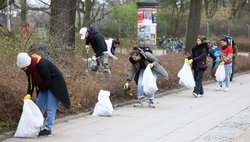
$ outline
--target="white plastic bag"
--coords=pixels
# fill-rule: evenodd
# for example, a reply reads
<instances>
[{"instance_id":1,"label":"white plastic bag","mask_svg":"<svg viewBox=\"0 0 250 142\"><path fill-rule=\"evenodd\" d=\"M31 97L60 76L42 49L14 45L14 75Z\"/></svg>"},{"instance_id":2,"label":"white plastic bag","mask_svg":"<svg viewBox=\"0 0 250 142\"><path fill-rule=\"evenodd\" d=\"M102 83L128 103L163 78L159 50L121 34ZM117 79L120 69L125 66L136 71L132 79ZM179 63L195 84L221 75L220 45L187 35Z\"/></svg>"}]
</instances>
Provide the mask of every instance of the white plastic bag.
<instances>
[{"instance_id":1,"label":"white plastic bag","mask_svg":"<svg viewBox=\"0 0 250 142\"><path fill-rule=\"evenodd\" d=\"M189 89L193 89L195 87L195 83L192 71L190 65L185 62L184 63L184 64L180 71L179 72L177 76L180 78L179 83L181 85Z\"/></svg>"},{"instance_id":2,"label":"white plastic bag","mask_svg":"<svg viewBox=\"0 0 250 142\"><path fill-rule=\"evenodd\" d=\"M95 106L94 109L92 116L111 116L113 111L112 103L111 102L109 98L110 94L110 92L109 91L101 90L100 91L98 97L98 101Z\"/></svg>"},{"instance_id":3,"label":"white plastic bag","mask_svg":"<svg viewBox=\"0 0 250 142\"><path fill-rule=\"evenodd\" d=\"M158 89L155 78L154 77L149 65L148 65L145 70L143 74L142 84L144 93L147 95L154 94Z\"/></svg>"},{"instance_id":4,"label":"white plastic bag","mask_svg":"<svg viewBox=\"0 0 250 142\"><path fill-rule=\"evenodd\" d=\"M24 103L23 107L23 111L16 131L14 137L37 137L41 126L42 128L43 124L44 119L42 114L40 110L36 104L31 100L25 100Z\"/></svg>"},{"instance_id":5,"label":"white plastic bag","mask_svg":"<svg viewBox=\"0 0 250 142\"><path fill-rule=\"evenodd\" d=\"M225 70L224 65L219 65L216 71L215 76L217 81L224 81L225 79Z\"/></svg>"}]
</instances>

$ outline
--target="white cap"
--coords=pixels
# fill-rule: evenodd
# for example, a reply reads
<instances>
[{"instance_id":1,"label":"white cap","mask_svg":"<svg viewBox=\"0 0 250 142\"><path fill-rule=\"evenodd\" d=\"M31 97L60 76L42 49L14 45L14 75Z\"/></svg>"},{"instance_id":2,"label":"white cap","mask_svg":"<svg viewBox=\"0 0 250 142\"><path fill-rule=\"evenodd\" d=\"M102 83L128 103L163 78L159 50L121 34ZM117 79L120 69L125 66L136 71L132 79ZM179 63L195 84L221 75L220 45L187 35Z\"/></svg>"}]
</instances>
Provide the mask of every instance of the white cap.
<instances>
[{"instance_id":1,"label":"white cap","mask_svg":"<svg viewBox=\"0 0 250 142\"><path fill-rule=\"evenodd\" d=\"M31 63L31 57L26 53L22 52L18 54L17 59L17 64L18 68L23 68L29 66Z\"/></svg>"},{"instance_id":2,"label":"white cap","mask_svg":"<svg viewBox=\"0 0 250 142\"><path fill-rule=\"evenodd\" d=\"M80 32L80 39L85 39L85 35L87 31L87 29L88 28L85 27L81 28L79 34Z\"/></svg>"}]
</instances>

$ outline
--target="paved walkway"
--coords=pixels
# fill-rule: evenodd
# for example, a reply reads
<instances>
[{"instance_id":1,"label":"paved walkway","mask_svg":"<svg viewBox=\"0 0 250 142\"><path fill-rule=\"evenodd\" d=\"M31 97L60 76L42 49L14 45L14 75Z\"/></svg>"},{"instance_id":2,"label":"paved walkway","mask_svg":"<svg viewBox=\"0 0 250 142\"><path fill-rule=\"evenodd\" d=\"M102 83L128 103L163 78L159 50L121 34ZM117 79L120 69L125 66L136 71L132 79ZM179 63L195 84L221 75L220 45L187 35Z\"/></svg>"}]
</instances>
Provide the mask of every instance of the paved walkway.
<instances>
[{"instance_id":1,"label":"paved walkway","mask_svg":"<svg viewBox=\"0 0 250 142\"><path fill-rule=\"evenodd\" d=\"M115 108L112 117L98 117L86 116L60 123L55 125L53 131L53 135L49 137L42 137L34 139L29 139L13 138L4 141L7 142L82 142L96 142L100 141L107 142L185 142L203 142L238 141L242 142L247 139L250 140L249 137L250 117L250 95L249 91L250 83L250 73L235 77L230 92L218 91L213 90L217 87L217 83L208 84L204 86L205 96L201 98L194 98L191 94L192 90L186 90L159 98L155 100L157 108L149 108L145 106L144 108L135 108L131 105Z\"/></svg>"}]
</instances>

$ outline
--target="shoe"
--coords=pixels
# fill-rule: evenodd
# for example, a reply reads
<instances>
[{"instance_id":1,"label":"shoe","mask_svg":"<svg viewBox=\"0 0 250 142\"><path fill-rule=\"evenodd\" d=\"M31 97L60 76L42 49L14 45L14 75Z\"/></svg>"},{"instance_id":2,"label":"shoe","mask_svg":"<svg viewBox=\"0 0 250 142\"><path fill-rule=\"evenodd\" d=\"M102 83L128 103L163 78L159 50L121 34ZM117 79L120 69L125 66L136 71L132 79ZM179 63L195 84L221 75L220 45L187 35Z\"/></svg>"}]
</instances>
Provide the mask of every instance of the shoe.
<instances>
[{"instance_id":1,"label":"shoe","mask_svg":"<svg viewBox=\"0 0 250 142\"><path fill-rule=\"evenodd\" d=\"M148 105L149 108L155 108L155 106L153 100L149 100Z\"/></svg>"},{"instance_id":2,"label":"shoe","mask_svg":"<svg viewBox=\"0 0 250 142\"><path fill-rule=\"evenodd\" d=\"M222 87L219 87L214 90L218 91L222 90Z\"/></svg>"},{"instance_id":3,"label":"shoe","mask_svg":"<svg viewBox=\"0 0 250 142\"><path fill-rule=\"evenodd\" d=\"M51 131L52 130L42 129L44 130L40 131L38 136L48 136L52 134Z\"/></svg>"},{"instance_id":4,"label":"shoe","mask_svg":"<svg viewBox=\"0 0 250 142\"><path fill-rule=\"evenodd\" d=\"M224 90L225 92L229 91L229 88L227 86Z\"/></svg>"},{"instance_id":5,"label":"shoe","mask_svg":"<svg viewBox=\"0 0 250 142\"><path fill-rule=\"evenodd\" d=\"M197 93L194 92L192 93L195 98L199 97L198 96Z\"/></svg>"},{"instance_id":6,"label":"shoe","mask_svg":"<svg viewBox=\"0 0 250 142\"><path fill-rule=\"evenodd\" d=\"M203 97L203 94L199 94L196 96L200 97Z\"/></svg>"},{"instance_id":7,"label":"shoe","mask_svg":"<svg viewBox=\"0 0 250 142\"><path fill-rule=\"evenodd\" d=\"M132 106L136 107L141 108L143 107L143 103L142 102L138 102Z\"/></svg>"}]
</instances>

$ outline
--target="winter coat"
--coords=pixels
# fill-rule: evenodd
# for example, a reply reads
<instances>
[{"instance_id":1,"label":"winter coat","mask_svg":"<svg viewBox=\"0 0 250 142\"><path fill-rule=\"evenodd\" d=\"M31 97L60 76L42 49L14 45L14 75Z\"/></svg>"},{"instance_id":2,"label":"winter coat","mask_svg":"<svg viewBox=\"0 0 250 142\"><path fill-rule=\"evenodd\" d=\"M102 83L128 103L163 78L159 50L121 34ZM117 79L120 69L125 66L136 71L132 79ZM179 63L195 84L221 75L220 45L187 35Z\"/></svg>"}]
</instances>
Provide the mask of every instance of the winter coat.
<instances>
[{"instance_id":1,"label":"winter coat","mask_svg":"<svg viewBox=\"0 0 250 142\"><path fill-rule=\"evenodd\" d=\"M154 56L149 52L144 52L143 50L139 49L140 50L140 54L142 58L141 60L142 61L144 65L143 66L145 67L140 67L143 65L140 62L140 61L134 61L130 56L129 60L131 63L131 65L127 80L130 81L131 81L134 76L134 81L135 81L137 85L138 83L138 82L140 70L147 66L150 62L151 63L153 64L152 71L154 71L158 74L159 74L165 78L163 79L167 79L168 81L168 74L166 70L164 69L162 65L160 65L160 64L155 56Z\"/></svg>"},{"instance_id":2,"label":"winter coat","mask_svg":"<svg viewBox=\"0 0 250 142\"><path fill-rule=\"evenodd\" d=\"M102 53L108 51L107 49L107 45L103 36L103 35L94 28L92 27L91 26L88 30L89 34L89 37L86 37L86 45L92 44L91 45L95 53L97 58L102 55L104 54Z\"/></svg>"},{"instance_id":3,"label":"winter coat","mask_svg":"<svg viewBox=\"0 0 250 142\"><path fill-rule=\"evenodd\" d=\"M197 45L193 48L192 49L192 53L190 57L193 60L192 67L194 70L206 70L207 66L207 56L209 52L209 48L207 43L205 42L203 43L202 43L198 45Z\"/></svg>"},{"instance_id":4,"label":"winter coat","mask_svg":"<svg viewBox=\"0 0 250 142\"><path fill-rule=\"evenodd\" d=\"M57 67L52 63L46 59L42 58L39 56L32 56L31 59L31 64L25 72L28 78L28 89L27 94L28 94L32 95L34 88L38 87L39 91L45 92L46 91L50 90L52 93L56 98L58 100L63 103L66 108L69 108L71 104L66 85L65 81L62 74L61 73Z\"/></svg>"}]
</instances>

